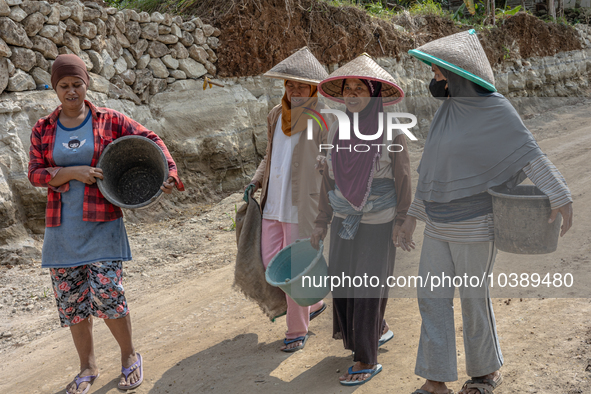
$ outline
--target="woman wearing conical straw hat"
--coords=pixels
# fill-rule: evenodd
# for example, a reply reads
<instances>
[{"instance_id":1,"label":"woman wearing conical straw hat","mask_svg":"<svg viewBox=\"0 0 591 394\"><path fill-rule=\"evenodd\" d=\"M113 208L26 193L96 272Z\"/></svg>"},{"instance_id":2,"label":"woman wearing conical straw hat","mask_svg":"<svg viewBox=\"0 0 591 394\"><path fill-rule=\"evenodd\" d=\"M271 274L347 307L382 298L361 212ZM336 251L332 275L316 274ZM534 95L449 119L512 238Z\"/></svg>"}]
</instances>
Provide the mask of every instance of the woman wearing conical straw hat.
<instances>
[{"instance_id":1,"label":"woman wearing conical straw hat","mask_svg":"<svg viewBox=\"0 0 591 394\"><path fill-rule=\"evenodd\" d=\"M345 104L349 125L343 130L336 121L330 129L328 139L333 148L328 151L324 170L318 217L311 241L314 247L327 235L327 225L331 222L329 265L329 277L343 278L342 286L333 290L333 338L342 339L345 348L353 351L355 364L339 378L340 383L348 386L364 384L383 369L377 359L379 345L394 336L383 320L388 294L387 286L372 287L376 282L359 286L345 282L347 278L375 277L382 285L393 272L395 257L395 241L411 201L410 164L404 135L397 133L391 142L384 131L386 123L384 107L399 102L405 94L390 75L367 55L363 54L340 68L319 84L319 91L328 98ZM351 139L342 139L348 132ZM387 333L391 334L389 338L381 338Z\"/></svg>"},{"instance_id":2,"label":"woman wearing conical straw hat","mask_svg":"<svg viewBox=\"0 0 591 394\"><path fill-rule=\"evenodd\" d=\"M285 93L280 104L273 108L268 116L267 147L265 156L258 167L251 183L246 188L255 191L261 187L261 207L263 215L261 241L261 250L264 267L267 268L273 257L282 249L298 239L306 238L310 236L317 213L321 176L315 168L320 144L326 143L327 128L314 123L312 139L308 140L306 129L310 114L319 111L322 106L318 102L316 85L329 75L307 47L303 47L264 74L267 77L284 80ZM287 304L286 316L287 330L281 351L293 352L303 348L308 338L308 324L327 308L323 300L309 307L302 307L286 294ZM333 118L325 117L329 125Z\"/></svg>"},{"instance_id":3,"label":"woman wearing conical straw hat","mask_svg":"<svg viewBox=\"0 0 591 394\"><path fill-rule=\"evenodd\" d=\"M419 178L416 194L400 233L401 238L411 242L417 218L426 224L418 274L423 278L438 276L484 277L488 281L496 255L491 197L486 190L499 184L512 188L527 177L549 197L552 211L549 221L554 221L559 212L563 219L561 235L565 234L572 225L572 199L564 178L543 153L508 100L496 92L492 70L475 31L470 30L436 40L408 52L432 67L436 77L430 83L431 94L443 101L432 121L419 168ZM458 380L453 307L454 288L451 283L434 289L419 287L417 291L422 323L415 373L428 380L415 394L439 394L451 392L444 383ZM499 370L503 363L487 281L479 287L460 287L465 352L467 373L471 377L463 386L459 394L489 394L502 383L502 376Z\"/></svg>"}]
</instances>

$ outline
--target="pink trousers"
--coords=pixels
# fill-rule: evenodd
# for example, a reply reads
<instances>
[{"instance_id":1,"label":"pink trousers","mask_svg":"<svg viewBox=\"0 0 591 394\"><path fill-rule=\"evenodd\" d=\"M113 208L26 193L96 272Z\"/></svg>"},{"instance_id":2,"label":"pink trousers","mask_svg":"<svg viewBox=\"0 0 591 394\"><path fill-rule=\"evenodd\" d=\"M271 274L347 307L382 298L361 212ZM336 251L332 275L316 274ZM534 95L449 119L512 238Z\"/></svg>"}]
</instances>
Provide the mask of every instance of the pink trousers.
<instances>
[{"instance_id":1,"label":"pink trousers","mask_svg":"<svg viewBox=\"0 0 591 394\"><path fill-rule=\"evenodd\" d=\"M263 219L262 224L261 249L263 262L265 270L274 256L282 249L298 239L298 225L271 220ZM323 300L309 307L301 307L290 297L286 295L287 303L287 311L286 320L287 326L286 337L288 340L307 335L308 330L309 320L309 314L314 311L319 310L323 304Z\"/></svg>"}]
</instances>

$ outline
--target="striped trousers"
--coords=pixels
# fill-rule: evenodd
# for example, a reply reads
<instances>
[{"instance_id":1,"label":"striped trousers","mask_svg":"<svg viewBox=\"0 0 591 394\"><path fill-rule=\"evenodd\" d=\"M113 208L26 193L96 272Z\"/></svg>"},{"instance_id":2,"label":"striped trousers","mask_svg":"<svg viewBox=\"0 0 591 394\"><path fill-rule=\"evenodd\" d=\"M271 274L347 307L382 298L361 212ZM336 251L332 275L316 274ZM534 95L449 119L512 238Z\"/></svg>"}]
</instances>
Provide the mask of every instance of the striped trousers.
<instances>
[{"instance_id":1,"label":"striped trousers","mask_svg":"<svg viewBox=\"0 0 591 394\"><path fill-rule=\"evenodd\" d=\"M426 287L418 287L418 302L422 320L420 340L415 370L417 375L430 380L442 382L457 381L456 338L453 301L455 286L446 277L477 277L481 280L485 276L485 282L480 286L459 286L462 312L464 345L467 375L472 377L483 376L498 370L503 363L488 286L488 276L492 271L496 254L495 242L456 243L441 241L425 235L420 259L419 274L427 283ZM446 279L437 287L431 288L431 282L435 276Z\"/></svg>"}]
</instances>

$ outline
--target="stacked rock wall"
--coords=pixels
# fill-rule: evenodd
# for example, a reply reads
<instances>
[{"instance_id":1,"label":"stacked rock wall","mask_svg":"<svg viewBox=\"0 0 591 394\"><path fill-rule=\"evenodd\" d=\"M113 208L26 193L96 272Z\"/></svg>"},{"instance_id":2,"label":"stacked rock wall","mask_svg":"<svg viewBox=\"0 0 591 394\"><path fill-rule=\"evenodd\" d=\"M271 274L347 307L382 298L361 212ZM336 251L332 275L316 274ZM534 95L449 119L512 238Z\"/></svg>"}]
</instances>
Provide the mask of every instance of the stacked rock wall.
<instances>
[{"instance_id":1,"label":"stacked rock wall","mask_svg":"<svg viewBox=\"0 0 591 394\"><path fill-rule=\"evenodd\" d=\"M205 75L214 76L216 71L215 63L217 59L215 51L218 47L220 31L196 18L189 20L167 14L139 12L128 9L120 11L114 8L103 8L92 2L82 3L77 0L51 4L45 1L0 0L0 92L19 92L36 89L40 85L51 85L50 79L51 65L58 54L73 53L82 58L91 76L90 90L107 94L111 97L131 100L137 104L147 103L151 96L166 89L169 84L179 80L200 78Z\"/></svg>"},{"instance_id":2,"label":"stacked rock wall","mask_svg":"<svg viewBox=\"0 0 591 394\"><path fill-rule=\"evenodd\" d=\"M51 5L42 1L0 0L0 14L13 16L0 16L0 86L4 90L0 97L0 261L26 261L32 256L39 256L38 245L43 233L46 190L32 186L27 178L29 142L32 127L38 119L52 112L60 104L54 91L29 91L39 84L49 83L50 65L57 53L77 53L86 61L92 77L88 98L94 104L118 110L157 133L165 142L177 164L187 191L163 198L159 208L148 212L125 211L127 221L163 212L175 213L196 202L214 201L221 195L238 190L248 183L265 151L267 143L267 115L270 109L279 103L283 94L283 81L258 76L226 78L220 81L226 86L204 90L200 76L215 73L215 50L220 32L196 19L184 22L177 17L101 8L92 3L71 2ZM496 85L501 93L509 97L529 97L521 103L525 113L538 112L561 105L588 92L591 70L591 28L579 24L578 29L584 50L565 52L550 57L522 59L517 56L494 68ZM393 75L408 97L398 108L396 112L410 112L417 116L419 123L413 131L418 137L425 137L433 115L440 103L429 96L428 84L432 76L431 68L403 53L399 59L381 58L376 61ZM187 78L187 64L199 70ZM327 71L333 72L338 65L327 65Z\"/></svg>"}]
</instances>

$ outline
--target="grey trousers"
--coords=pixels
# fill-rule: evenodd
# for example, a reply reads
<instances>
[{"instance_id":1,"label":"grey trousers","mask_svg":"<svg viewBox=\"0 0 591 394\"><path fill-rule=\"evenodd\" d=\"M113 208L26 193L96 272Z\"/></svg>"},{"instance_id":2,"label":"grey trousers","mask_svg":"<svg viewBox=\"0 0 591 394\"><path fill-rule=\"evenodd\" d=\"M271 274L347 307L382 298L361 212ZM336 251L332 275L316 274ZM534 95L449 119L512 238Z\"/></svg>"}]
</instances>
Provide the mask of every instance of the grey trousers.
<instances>
[{"instance_id":1,"label":"grey trousers","mask_svg":"<svg viewBox=\"0 0 591 394\"><path fill-rule=\"evenodd\" d=\"M459 287L461 302L464 341L467 375L472 377L483 376L498 370L504 363L498 340L494 315L490 298L488 276L492 271L496 254L495 242L459 243L444 242L425 235L420 259L419 276L428 281L425 287L418 287L418 302L422 320L421 333L415 370L415 374L430 380L442 382L457 381L457 366L453 301L455 287L446 280L438 287L430 288L432 277L437 276L441 278L443 273L452 278L456 275L463 278L466 273L468 278L475 276L482 280L483 275L487 275L482 286L472 287Z\"/></svg>"}]
</instances>

